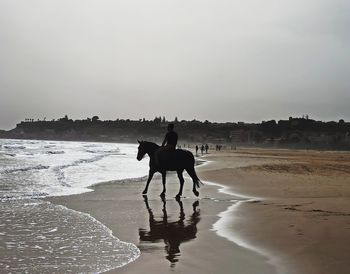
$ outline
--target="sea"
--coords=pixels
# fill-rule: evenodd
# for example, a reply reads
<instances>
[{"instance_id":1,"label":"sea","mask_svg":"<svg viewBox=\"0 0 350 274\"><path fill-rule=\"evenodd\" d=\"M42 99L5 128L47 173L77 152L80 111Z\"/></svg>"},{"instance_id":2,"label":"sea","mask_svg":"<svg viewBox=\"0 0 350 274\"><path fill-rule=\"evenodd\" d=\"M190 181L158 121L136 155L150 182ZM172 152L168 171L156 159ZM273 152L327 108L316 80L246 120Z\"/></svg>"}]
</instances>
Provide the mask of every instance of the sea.
<instances>
[{"instance_id":1,"label":"sea","mask_svg":"<svg viewBox=\"0 0 350 274\"><path fill-rule=\"evenodd\" d=\"M78 142L27 140L16 140L0 139L0 273L98 273L120 267L134 260L140 255L140 251L134 244L121 241L105 226L90 215L48 202L45 197L77 194L92 191L89 187L102 182L113 181L117 184L126 181L130 183L147 175L148 171L148 161L136 161L137 144Z\"/></svg>"}]
</instances>

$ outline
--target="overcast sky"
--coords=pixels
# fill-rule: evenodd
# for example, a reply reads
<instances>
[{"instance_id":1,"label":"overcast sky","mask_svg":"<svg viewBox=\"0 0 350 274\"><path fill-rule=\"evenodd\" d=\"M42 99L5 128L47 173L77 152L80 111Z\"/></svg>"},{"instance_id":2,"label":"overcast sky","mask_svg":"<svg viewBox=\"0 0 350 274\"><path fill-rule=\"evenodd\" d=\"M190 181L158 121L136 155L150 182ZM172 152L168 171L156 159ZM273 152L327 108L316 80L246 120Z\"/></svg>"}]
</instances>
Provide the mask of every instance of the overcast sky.
<instances>
[{"instance_id":1,"label":"overcast sky","mask_svg":"<svg viewBox=\"0 0 350 274\"><path fill-rule=\"evenodd\" d=\"M24 118L59 118L66 114L75 119L98 115L102 119L130 118L135 119L142 118L153 119L157 114L172 119L176 116L180 119L194 119L216 121L239 121L258 122L269 119L286 119L290 116L300 116L307 113L313 119L327 120L350 119L350 0L344 0L125 0L0 0L0 128L9 129Z\"/></svg>"}]
</instances>

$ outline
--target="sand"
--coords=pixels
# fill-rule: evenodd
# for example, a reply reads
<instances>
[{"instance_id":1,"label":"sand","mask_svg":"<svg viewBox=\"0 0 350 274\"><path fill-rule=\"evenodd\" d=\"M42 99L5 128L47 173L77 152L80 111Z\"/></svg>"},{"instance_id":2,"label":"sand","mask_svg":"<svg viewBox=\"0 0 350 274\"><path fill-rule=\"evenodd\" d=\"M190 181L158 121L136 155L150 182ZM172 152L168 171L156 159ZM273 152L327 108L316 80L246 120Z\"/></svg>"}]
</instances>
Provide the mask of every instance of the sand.
<instances>
[{"instance_id":1,"label":"sand","mask_svg":"<svg viewBox=\"0 0 350 274\"><path fill-rule=\"evenodd\" d=\"M174 198L178 190L178 182L175 174L169 174L167 184L167 196L164 204L158 195L161 191L161 183L157 178L151 183L147 200L141 195L145 182L122 183L110 182L93 186L94 192L71 196L50 198L52 202L64 205L75 210L88 213L111 229L119 239L133 243L139 247L142 253L137 260L121 268L109 271L109 273L312 273L349 273L350 269L350 186L350 153L254 149L241 149L234 151L225 151L208 154L203 157L208 163L197 168L197 172L205 184L200 190L200 197L196 198L191 192L192 183L186 178L184 196L179 204ZM211 183L217 183L226 187L225 191L240 194L235 196L224 193L222 188Z\"/></svg>"}]
</instances>

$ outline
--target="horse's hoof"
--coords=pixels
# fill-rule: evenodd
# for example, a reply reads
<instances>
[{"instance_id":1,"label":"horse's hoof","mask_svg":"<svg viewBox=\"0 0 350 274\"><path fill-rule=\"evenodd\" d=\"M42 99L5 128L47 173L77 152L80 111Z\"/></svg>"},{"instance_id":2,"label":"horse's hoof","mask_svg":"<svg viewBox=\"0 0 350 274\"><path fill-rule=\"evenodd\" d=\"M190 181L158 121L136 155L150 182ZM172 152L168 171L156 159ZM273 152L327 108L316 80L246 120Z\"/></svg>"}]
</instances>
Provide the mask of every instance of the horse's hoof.
<instances>
[{"instance_id":1,"label":"horse's hoof","mask_svg":"<svg viewBox=\"0 0 350 274\"><path fill-rule=\"evenodd\" d=\"M199 196L199 192L197 191L193 191L194 194L196 194L194 195L198 197Z\"/></svg>"}]
</instances>

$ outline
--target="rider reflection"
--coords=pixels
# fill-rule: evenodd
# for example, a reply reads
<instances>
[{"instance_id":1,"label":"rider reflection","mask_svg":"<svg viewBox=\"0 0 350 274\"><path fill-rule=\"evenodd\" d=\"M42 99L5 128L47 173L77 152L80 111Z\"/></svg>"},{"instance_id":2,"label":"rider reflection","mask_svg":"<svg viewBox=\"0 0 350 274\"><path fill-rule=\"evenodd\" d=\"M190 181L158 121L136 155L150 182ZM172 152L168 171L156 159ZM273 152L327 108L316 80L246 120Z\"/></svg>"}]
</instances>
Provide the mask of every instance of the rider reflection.
<instances>
[{"instance_id":1,"label":"rider reflection","mask_svg":"<svg viewBox=\"0 0 350 274\"><path fill-rule=\"evenodd\" d=\"M147 243L156 243L163 240L165 244L165 250L167 254L166 259L170 261L170 266L175 267L176 262L178 262L180 254L180 247L181 243L190 241L196 238L197 230L197 225L200 220L200 215L198 207L199 201L194 202L192 206L193 208L193 214L186 220L182 201L179 199L175 200L179 203L180 211L179 216L177 221L170 222L168 219L168 215L166 209L166 202L165 198L162 198L163 208L163 216L157 220L155 218L152 210L149 205L147 196L144 196L144 201L149 214L149 230L140 228L139 231L140 241L140 245Z\"/></svg>"}]
</instances>

